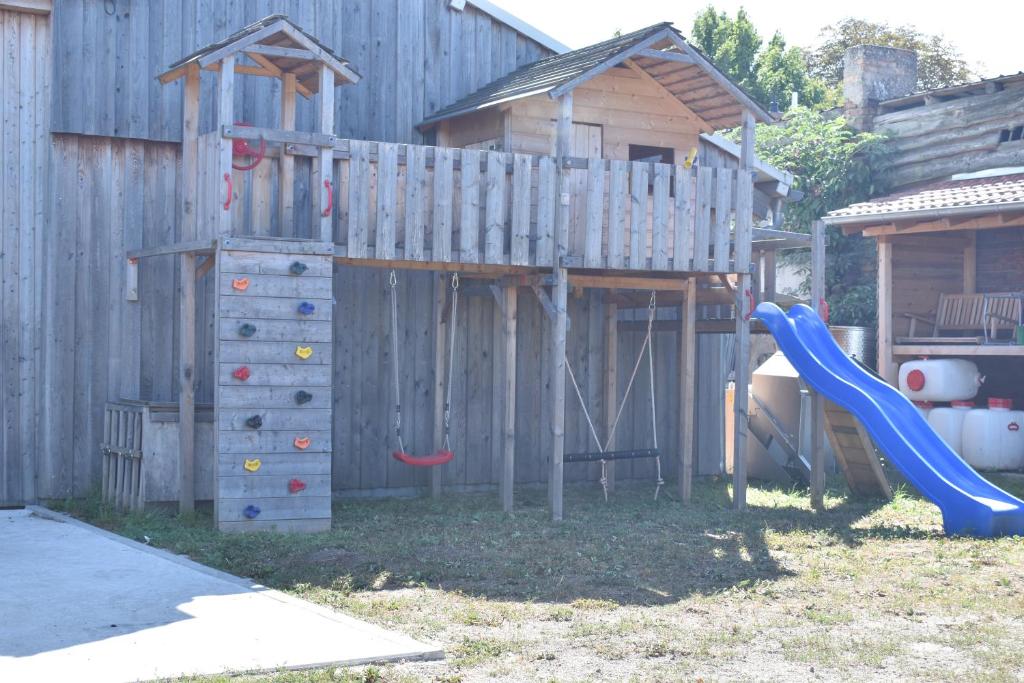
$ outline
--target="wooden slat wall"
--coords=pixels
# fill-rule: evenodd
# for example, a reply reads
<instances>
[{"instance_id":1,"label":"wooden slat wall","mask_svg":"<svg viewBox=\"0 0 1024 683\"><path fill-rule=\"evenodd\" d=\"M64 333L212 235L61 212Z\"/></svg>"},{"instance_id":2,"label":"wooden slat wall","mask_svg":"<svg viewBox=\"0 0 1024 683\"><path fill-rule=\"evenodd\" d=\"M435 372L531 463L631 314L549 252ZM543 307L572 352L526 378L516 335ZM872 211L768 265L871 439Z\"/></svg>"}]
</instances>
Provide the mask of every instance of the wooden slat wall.
<instances>
[{"instance_id":1,"label":"wooden slat wall","mask_svg":"<svg viewBox=\"0 0 1024 683\"><path fill-rule=\"evenodd\" d=\"M892 308L894 316L894 332L896 336L907 335L909 331L909 320L902 314L911 313L928 317L934 317L940 293L961 293L963 289L963 255L967 242L966 236L959 233L934 233L918 235L910 235L893 238L893 265ZM918 324L918 334L929 334L930 328ZM979 276L984 269L979 267Z\"/></svg>"},{"instance_id":2,"label":"wooden slat wall","mask_svg":"<svg viewBox=\"0 0 1024 683\"><path fill-rule=\"evenodd\" d=\"M976 258L977 292L997 292L1024 291L1024 228L1005 228L977 231Z\"/></svg>"},{"instance_id":3,"label":"wooden slat wall","mask_svg":"<svg viewBox=\"0 0 1024 683\"><path fill-rule=\"evenodd\" d=\"M234 0L227 2L204 0L64 0L54 4L56 83L52 126L54 131L175 141L180 140L181 82L163 87L153 78L177 59L271 13L283 13L349 61L363 77L361 83L336 90L335 130L344 137L416 143L423 139L413 126L429 114L520 66L550 54L548 50L468 4L463 11L450 10L448 0L314 0ZM276 126L281 83L275 79L248 77L239 80L235 108L239 118L259 126ZM299 97L295 119L299 130L314 130L315 103ZM201 97L212 102L214 78L204 77ZM203 107L200 130L211 129L212 109Z\"/></svg>"},{"instance_id":4,"label":"wooden slat wall","mask_svg":"<svg viewBox=\"0 0 1024 683\"><path fill-rule=\"evenodd\" d=\"M42 446L39 419L40 404L49 394L45 384L42 363L45 343L38 337L43 324L43 250L47 244L44 217L46 198L45 172L49 153L48 132L49 128L50 42L48 17L0 10L0 85L3 128L0 132L0 327L4 331L0 339L0 505L21 503L35 497L35 464Z\"/></svg>"}]
</instances>

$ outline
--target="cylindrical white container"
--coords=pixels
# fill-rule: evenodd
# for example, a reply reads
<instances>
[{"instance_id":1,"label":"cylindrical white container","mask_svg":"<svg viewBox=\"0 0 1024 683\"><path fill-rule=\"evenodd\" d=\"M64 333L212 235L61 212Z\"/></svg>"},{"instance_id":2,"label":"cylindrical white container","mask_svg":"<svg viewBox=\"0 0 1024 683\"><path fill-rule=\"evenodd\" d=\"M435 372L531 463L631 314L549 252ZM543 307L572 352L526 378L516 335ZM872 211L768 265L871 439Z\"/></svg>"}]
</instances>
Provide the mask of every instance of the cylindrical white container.
<instances>
[{"instance_id":1,"label":"cylindrical white container","mask_svg":"<svg viewBox=\"0 0 1024 683\"><path fill-rule=\"evenodd\" d=\"M931 412L934 408L934 404L929 401L913 401L914 406L922 417L928 420Z\"/></svg>"},{"instance_id":2,"label":"cylindrical white container","mask_svg":"<svg viewBox=\"0 0 1024 683\"><path fill-rule=\"evenodd\" d=\"M956 453L963 455L963 422L968 412L976 405L971 401L953 401L949 407L942 406L931 409L927 419L930 425Z\"/></svg>"},{"instance_id":3,"label":"cylindrical white container","mask_svg":"<svg viewBox=\"0 0 1024 683\"><path fill-rule=\"evenodd\" d=\"M939 401L968 400L975 397L983 380L975 363L967 360L945 358L908 361L900 366L899 375L899 387L901 392L913 401Z\"/></svg>"},{"instance_id":4,"label":"cylindrical white container","mask_svg":"<svg viewBox=\"0 0 1024 683\"><path fill-rule=\"evenodd\" d=\"M988 409L971 409L964 418L962 435L963 447L962 457L970 464L978 470L1009 470L1018 469L1024 466L1024 411L1012 410L1012 401L1008 399L990 398Z\"/></svg>"}]
</instances>

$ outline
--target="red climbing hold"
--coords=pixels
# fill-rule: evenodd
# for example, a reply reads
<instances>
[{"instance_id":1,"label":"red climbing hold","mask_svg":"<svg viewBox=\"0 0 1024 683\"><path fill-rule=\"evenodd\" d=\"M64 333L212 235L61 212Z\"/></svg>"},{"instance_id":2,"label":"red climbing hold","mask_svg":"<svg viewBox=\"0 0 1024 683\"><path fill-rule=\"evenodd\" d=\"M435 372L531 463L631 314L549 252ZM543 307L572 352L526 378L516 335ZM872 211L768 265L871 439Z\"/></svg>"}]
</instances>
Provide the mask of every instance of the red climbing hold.
<instances>
[{"instance_id":1,"label":"red climbing hold","mask_svg":"<svg viewBox=\"0 0 1024 683\"><path fill-rule=\"evenodd\" d=\"M242 381L246 381L250 376L250 372L249 368L245 366L242 366L233 371L232 375L237 379Z\"/></svg>"},{"instance_id":2,"label":"red climbing hold","mask_svg":"<svg viewBox=\"0 0 1024 683\"><path fill-rule=\"evenodd\" d=\"M311 439L308 437L296 437L293 442L296 449L303 450L307 449L311 444Z\"/></svg>"},{"instance_id":3,"label":"red climbing hold","mask_svg":"<svg viewBox=\"0 0 1024 683\"><path fill-rule=\"evenodd\" d=\"M306 488L306 484L302 481L294 478L289 481L288 485L288 489L291 494L298 493Z\"/></svg>"}]
</instances>

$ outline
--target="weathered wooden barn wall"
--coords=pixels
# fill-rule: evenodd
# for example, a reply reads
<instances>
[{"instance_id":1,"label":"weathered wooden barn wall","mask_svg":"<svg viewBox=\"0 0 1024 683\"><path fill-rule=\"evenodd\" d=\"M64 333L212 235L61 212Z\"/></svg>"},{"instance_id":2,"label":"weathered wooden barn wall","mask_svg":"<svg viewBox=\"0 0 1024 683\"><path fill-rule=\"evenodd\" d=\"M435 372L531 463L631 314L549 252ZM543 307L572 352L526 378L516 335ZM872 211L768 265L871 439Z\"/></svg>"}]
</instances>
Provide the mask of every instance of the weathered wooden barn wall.
<instances>
[{"instance_id":1,"label":"weathered wooden barn wall","mask_svg":"<svg viewBox=\"0 0 1024 683\"><path fill-rule=\"evenodd\" d=\"M43 340L38 334L43 313L43 249L46 244L44 222L49 141L50 34L48 17L0 10L0 40L3 46L0 61L0 85L3 128L0 132L0 329L0 448L0 504L17 504L36 497L33 459L39 448L39 405L46 392L42 368Z\"/></svg>"},{"instance_id":2,"label":"weathered wooden barn wall","mask_svg":"<svg viewBox=\"0 0 1024 683\"><path fill-rule=\"evenodd\" d=\"M336 91L336 132L343 137L398 142L421 142L421 136L412 127L426 115L518 67L550 54L547 49L468 4L461 12L451 9L447 0L109 0L55 0L54 13L56 79L53 101L53 131L176 141L181 137L181 81L165 87L153 78L174 61L267 15L283 13L350 62L363 77L359 84ZM244 78L236 89L236 109L240 119L260 126L278 127L279 79ZM298 129L313 130L315 102L299 97L296 115ZM213 102L213 78L204 79L204 101ZM207 130L213 125L211 108L203 110L201 128Z\"/></svg>"},{"instance_id":3,"label":"weathered wooden barn wall","mask_svg":"<svg viewBox=\"0 0 1024 683\"><path fill-rule=\"evenodd\" d=\"M940 293L961 293L963 289L963 254L968 242L964 233L933 233L893 237L892 289L893 329L896 336L909 335L909 319L903 314L910 313L927 317L934 317ZM931 332L927 325L919 326L916 334L927 334Z\"/></svg>"},{"instance_id":4,"label":"weathered wooden barn wall","mask_svg":"<svg viewBox=\"0 0 1024 683\"><path fill-rule=\"evenodd\" d=\"M879 115L874 120L875 131L892 135L892 179L895 186L900 187L931 180L948 179L951 175L991 168L1024 165L1024 140L999 141L1001 132L1022 125L1021 114L1024 109L1024 84L1008 83L1003 91L973 96Z\"/></svg>"}]
</instances>

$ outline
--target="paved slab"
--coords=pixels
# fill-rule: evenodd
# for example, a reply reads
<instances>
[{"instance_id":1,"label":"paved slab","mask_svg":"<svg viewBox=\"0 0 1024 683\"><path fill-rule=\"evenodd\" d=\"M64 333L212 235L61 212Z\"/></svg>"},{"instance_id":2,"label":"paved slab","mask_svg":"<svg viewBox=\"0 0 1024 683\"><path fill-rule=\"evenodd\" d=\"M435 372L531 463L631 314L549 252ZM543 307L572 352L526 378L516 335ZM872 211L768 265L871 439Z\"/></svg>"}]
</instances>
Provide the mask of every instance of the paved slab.
<instances>
[{"instance_id":1,"label":"paved slab","mask_svg":"<svg viewBox=\"0 0 1024 683\"><path fill-rule=\"evenodd\" d=\"M41 508L0 512L0 681L133 681L190 675L436 658L444 656L441 649L204 566L168 552L152 548Z\"/></svg>"}]
</instances>

